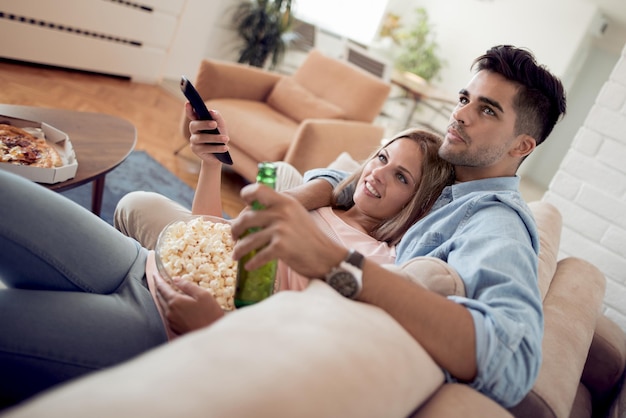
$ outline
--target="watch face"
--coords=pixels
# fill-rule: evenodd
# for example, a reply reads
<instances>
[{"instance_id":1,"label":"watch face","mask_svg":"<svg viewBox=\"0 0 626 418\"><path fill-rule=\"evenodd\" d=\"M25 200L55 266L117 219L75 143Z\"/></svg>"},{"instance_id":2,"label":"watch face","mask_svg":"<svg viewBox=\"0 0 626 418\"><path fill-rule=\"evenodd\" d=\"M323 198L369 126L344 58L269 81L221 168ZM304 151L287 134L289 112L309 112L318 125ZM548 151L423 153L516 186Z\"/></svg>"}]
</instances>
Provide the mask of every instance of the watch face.
<instances>
[{"instance_id":1,"label":"watch face","mask_svg":"<svg viewBox=\"0 0 626 418\"><path fill-rule=\"evenodd\" d=\"M356 278L349 272L345 271L337 271L330 276L327 280L328 284L343 296L349 298L354 298L359 290Z\"/></svg>"}]
</instances>

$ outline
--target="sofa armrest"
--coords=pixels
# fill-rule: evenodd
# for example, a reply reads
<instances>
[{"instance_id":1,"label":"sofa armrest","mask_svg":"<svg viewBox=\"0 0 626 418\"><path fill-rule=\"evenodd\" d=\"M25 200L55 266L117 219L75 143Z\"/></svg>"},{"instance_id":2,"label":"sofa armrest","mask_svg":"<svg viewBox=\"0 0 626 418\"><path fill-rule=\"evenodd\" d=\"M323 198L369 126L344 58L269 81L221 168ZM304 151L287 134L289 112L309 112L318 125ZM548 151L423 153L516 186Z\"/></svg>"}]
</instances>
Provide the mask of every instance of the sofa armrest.
<instances>
[{"instance_id":1,"label":"sofa armrest","mask_svg":"<svg viewBox=\"0 0 626 418\"><path fill-rule=\"evenodd\" d=\"M455 383L453 384L445 384L420 408L414 412L411 418L455 418L459 417L470 418L482 418L486 417L495 418L513 417L508 411L492 400L466 385Z\"/></svg>"},{"instance_id":2,"label":"sofa armrest","mask_svg":"<svg viewBox=\"0 0 626 418\"><path fill-rule=\"evenodd\" d=\"M615 395L624 372L626 364L626 334L619 326L606 316L599 316L583 373L581 381L590 391L595 402L601 404L605 404L611 401Z\"/></svg>"},{"instance_id":3,"label":"sofa armrest","mask_svg":"<svg viewBox=\"0 0 626 418\"><path fill-rule=\"evenodd\" d=\"M622 382L617 389L617 393L610 406L608 410L604 416L612 418L622 418L626 417L626 387Z\"/></svg>"},{"instance_id":4,"label":"sofa armrest","mask_svg":"<svg viewBox=\"0 0 626 418\"><path fill-rule=\"evenodd\" d=\"M522 417L554 416L559 417L569 416L572 408L597 321L599 316L605 289L605 279L603 274L593 265L581 259L571 257L562 260L558 263L556 272L544 301L544 335L542 345L542 363L537 380L530 394L525 397L520 404L511 409L515 416Z\"/></svg>"},{"instance_id":5,"label":"sofa armrest","mask_svg":"<svg viewBox=\"0 0 626 418\"><path fill-rule=\"evenodd\" d=\"M354 121L323 119L310 119L302 122L286 154L284 161L289 163L302 173L310 169L328 166L332 162L343 152L348 152L355 160L360 161L368 157L379 146L384 135L384 128L370 123Z\"/></svg>"}]
</instances>

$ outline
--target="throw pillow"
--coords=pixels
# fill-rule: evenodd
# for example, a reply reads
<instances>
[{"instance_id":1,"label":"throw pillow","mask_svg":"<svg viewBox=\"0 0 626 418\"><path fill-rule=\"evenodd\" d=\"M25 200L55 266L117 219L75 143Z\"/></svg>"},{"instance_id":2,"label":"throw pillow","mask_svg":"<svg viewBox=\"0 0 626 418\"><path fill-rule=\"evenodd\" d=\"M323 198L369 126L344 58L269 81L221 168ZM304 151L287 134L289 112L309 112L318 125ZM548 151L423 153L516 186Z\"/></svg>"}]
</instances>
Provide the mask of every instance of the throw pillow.
<instances>
[{"instance_id":1,"label":"throw pillow","mask_svg":"<svg viewBox=\"0 0 626 418\"><path fill-rule=\"evenodd\" d=\"M333 169L346 171L351 173L357 170L360 166L359 162L354 159L350 154L344 151L332 162L328 166L328 168Z\"/></svg>"},{"instance_id":2,"label":"throw pillow","mask_svg":"<svg viewBox=\"0 0 626 418\"><path fill-rule=\"evenodd\" d=\"M277 82L269 96L267 101L269 106L291 118L299 122L306 119L339 119L345 117L344 111L339 107L315 95L298 83L291 77L286 76Z\"/></svg>"}]
</instances>

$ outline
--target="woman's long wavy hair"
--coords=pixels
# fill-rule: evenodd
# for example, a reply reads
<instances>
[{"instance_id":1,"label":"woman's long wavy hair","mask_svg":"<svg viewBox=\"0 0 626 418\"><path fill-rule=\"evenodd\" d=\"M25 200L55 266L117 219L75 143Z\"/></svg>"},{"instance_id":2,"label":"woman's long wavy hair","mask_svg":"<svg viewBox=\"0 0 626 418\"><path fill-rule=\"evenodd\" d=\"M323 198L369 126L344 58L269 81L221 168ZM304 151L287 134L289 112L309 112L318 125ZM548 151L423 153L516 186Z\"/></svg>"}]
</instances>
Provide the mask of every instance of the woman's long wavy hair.
<instances>
[{"instance_id":1,"label":"woman's long wavy hair","mask_svg":"<svg viewBox=\"0 0 626 418\"><path fill-rule=\"evenodd\" d=\"M365 166L370 160L377 157L381 150L398 140L405 138L416 142L421 148L424 159L422 165L421 181L416 185L415 193L399 213L388 219L383 220L371 233L373 237L390 245L396 245L408 229L416 222L428 213L445 186L452 184L454 180L454 171L452 165L439 157L438 152L443 140L438 135L419 129L409 129L400 133L378 149L367 158L356 171L343 180L333 191L332 205L335 209L340 207L337 202L342 191L350 186L354 191ZM354 201L350 201L350 207L354 205Z\"/></svg>"}]
</instances>

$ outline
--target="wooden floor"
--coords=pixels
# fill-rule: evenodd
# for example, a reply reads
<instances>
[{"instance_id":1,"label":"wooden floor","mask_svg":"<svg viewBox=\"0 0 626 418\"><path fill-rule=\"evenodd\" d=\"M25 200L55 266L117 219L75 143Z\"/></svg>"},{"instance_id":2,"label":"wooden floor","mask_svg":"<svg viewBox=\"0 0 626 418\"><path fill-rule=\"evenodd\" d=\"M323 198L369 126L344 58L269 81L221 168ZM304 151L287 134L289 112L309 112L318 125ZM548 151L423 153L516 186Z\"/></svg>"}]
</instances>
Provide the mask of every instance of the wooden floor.
<instances>
[{"instance_id":1,"label":"wooden floor","mask_svg":"<svg viewBox=\"0 0 626 418\"><path fill-rule=\"evenodd\" d=\"M160 86L138 83L123 79L100 75L46 67L36 66L8 61L0 61L0 103L46 107L105 113L124 118L133 123L137 130L136 150L144 150L191 187L196 188L199 161L187 146L178 156L173 153L185 143L180 128L180 120L184 102L182 98ZM237 215L243 206L238 196L239 190L244 183L241 178L232 173L226 173L223 177L222 198L225 212L232 217Z\"/></svg>"}]
</instances>

